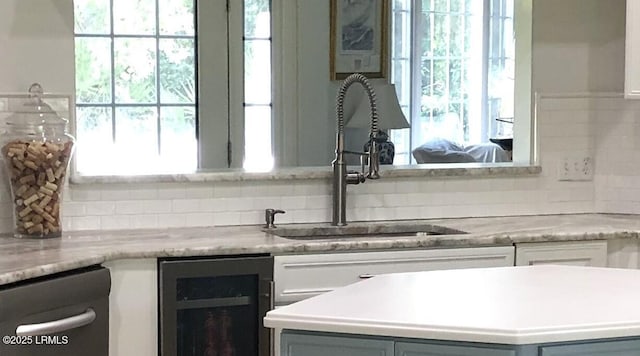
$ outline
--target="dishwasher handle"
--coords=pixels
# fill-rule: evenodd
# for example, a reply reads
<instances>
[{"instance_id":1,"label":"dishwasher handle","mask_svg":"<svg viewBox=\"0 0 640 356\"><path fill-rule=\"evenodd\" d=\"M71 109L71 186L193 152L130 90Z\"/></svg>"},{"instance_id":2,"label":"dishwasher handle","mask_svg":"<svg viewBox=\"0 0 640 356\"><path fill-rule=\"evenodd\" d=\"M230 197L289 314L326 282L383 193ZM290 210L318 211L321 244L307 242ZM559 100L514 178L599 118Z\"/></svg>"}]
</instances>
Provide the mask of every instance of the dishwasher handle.
<instances>
[{"instance_id":1,"label":"dishwasher handle","mask_svg":"<svg viewBox=\"0 0 640 356\"><path fill-rule=\"evenodd\" d=\"M84 313L66 318L42 323L21 325L16 328L16 336L38 336L59 333L81 327L92 323L96 318L96 314L94 310L89 307Z\"/></svg>"}]
</instances>

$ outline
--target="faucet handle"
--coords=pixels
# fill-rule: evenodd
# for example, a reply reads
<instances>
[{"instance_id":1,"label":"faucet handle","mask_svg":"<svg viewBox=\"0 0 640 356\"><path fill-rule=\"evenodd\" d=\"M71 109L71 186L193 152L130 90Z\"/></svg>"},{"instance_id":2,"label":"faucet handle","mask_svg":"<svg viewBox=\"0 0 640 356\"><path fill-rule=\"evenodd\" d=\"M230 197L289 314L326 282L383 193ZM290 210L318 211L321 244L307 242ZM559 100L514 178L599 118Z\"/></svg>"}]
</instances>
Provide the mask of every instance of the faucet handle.
<instances>
[{"instance_id":1,"label":"faucet handle","mask_svg":"<svg viewBox=\"0 0 640 356\"><path fill-rule=\"evenodd\" d=\"M360 156L361 171L364 176L365 173L365 166L368 166L369 162L369 154L368 152L364 152L364 154Z\"/></svg>"},{"instance_id":2,"label":"faucet handle","mask_svg":"<svg viewBox=\"0 0 640 356\"><path fill-rule=\"evenodd\" d=\"M274 225L275 219L275 215L278 214L285 214L285 211L283 210L268 208L269 209L265 209L265 228L275 228L276 226Z\"/></svg>"},{"instance_id":3,"label":"faucet handle","mask_svg":"<svg viewBox=\"0 0 640 356\"><path fill-rule=\"evenodd\" d=\"M379 179L380 152L375 137L371 137L369 142L368 161L368 170L367 179ZM363 172L364 170L364 164L363 166Z\"/></svg>"},{"instance_id":4,"label":"faucet handle","mask_svg":"<svg viewBox=\"0 0 640 356\"><path fill-rule=\"evenodd\" d=\"M349 171L346 176L346 180L347 184L357 184L364 183L366 179L364 174L360 172L354 171Z\"/></svg>"}]
</instances>

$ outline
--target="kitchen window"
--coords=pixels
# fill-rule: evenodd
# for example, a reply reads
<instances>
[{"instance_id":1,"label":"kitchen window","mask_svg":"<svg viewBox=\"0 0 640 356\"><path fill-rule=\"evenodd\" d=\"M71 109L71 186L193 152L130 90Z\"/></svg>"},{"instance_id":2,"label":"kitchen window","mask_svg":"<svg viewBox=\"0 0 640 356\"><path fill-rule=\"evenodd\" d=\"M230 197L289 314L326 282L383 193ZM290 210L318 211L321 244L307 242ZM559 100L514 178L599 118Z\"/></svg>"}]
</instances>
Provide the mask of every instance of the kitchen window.
<instances>
[{"instance_id":1,"label":"kitchen window","mask_svg":"<svg viewBox=\"0 0 640 356\"><path fill-rule=\"evenodd\" d=\"M513 137L515 70L514 0L392 0L392 79L396 86L400 102L406 116L411 122L411 129L391 130L391 139L396 145L396 164L408 164L413 161L411 151L429 140L439 138L465 145L489 142L489 138L504 137Z\"/></svg>"},{"instance_id":2,"label":"kitchen window","mask_svg":"<svg viewBox=\"0 0 640 356\"><path fill-rule=\"evenodd\" d=\"M273 164L271 145L271 122L272 118L270 0L229 1L225 0L199 2L194 0L74 0L76 59L76 134L77 142L76 171L82 175L133 174L192 172L199 168L243 167L252 170L270 169ZM230 117L243 118L232 123ZM245 88L244 81L253 83Z\"/></svg>"}]
</instances>

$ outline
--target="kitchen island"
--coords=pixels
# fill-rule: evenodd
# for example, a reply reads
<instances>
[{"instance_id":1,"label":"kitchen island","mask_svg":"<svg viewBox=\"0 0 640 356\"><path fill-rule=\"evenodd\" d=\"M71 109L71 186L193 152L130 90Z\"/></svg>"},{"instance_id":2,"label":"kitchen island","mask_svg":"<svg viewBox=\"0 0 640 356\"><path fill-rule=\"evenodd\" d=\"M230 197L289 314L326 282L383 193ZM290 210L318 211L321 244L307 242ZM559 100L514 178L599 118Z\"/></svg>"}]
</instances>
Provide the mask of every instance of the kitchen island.
<instances>
[{"instance_id":1,"label":"kitchen island","mask_svg":"<svg viewBox=\"0 0 640 356\"><path fill-rule=\"evenodd\" d=\"M640 270L560 266L528 266L390 274L379 276L269 312L265 319L265 326L284 329L281 340L283 356L350 355L456 355L539 356L580 355L640 356L640 308L636 307L640 297Z\"/></svg>"}]
</instances>

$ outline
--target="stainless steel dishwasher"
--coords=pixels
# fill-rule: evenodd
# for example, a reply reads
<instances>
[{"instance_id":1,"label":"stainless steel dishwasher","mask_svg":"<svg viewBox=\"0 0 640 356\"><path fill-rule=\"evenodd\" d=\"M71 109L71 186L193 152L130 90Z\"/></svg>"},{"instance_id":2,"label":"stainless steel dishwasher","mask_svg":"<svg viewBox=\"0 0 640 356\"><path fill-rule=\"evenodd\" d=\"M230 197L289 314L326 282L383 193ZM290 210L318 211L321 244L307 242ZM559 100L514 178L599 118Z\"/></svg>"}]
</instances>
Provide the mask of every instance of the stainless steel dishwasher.
<instances>
[{"instance_id":1,"label":"stainless steel dishwasher","mask_svg":"<svg viewBox=\"0 0 640 356\"><path fill-rule=\"evenodd\" d=\"M92 267L0 287L0 352L0 356L60 356L64 355L85 356L108 356L109 295L111 282L109 270L102 267Z\"/></svg>"}]
</instances>

